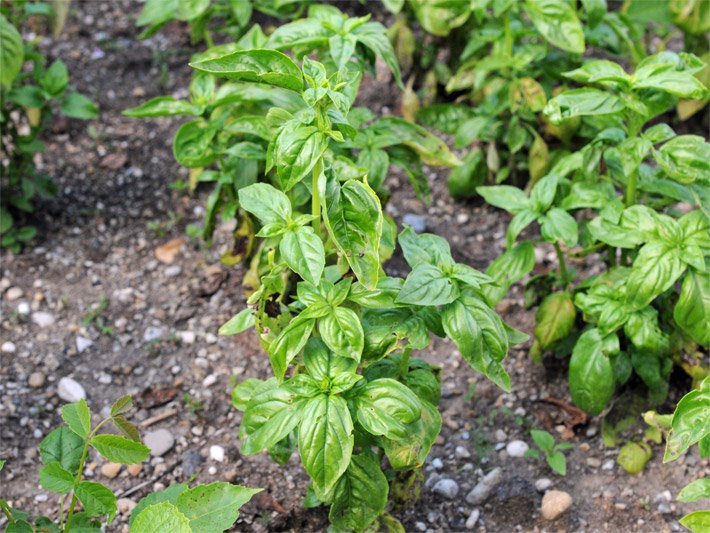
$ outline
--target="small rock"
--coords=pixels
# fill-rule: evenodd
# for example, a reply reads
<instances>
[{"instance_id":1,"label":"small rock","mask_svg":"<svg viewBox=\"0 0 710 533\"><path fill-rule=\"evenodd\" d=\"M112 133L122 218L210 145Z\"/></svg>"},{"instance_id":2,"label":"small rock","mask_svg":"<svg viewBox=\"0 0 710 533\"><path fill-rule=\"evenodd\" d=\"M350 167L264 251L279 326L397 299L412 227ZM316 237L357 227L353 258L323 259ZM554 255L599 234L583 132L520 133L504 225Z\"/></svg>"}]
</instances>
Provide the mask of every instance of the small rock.
<instances>
[{"instance_id":1,"label":"small rock","mask_svg":"<svg viewBox=\"0 0 710 533\"><path fill-rule=\"evenodd\" d=\"M659 513L664 514L670 514L672 511L670 504L663 502L665 503L660 503L657 508Z\"/></svg>"},{"instance_id":2,"label":"small rock","mask_svg":"<svg viewBox=\"0 0 710 533\"><path fill-rule=\"evenodd\" d=\"M57 388L57 395L64 401L70 403L77 402L82 399L86 399L86 393L83 387L75 380L67 377L64 377L59 380Z\"/></svg>"},{"instance_id":3,"label":"small rock","mask_svg":"<svg viewBox=\"0 0 710 533\"><path fill-rule=\"evenodd\" d=\"M506 451L510 457L523 457L525 453L529 448L528 444L523 441L519 440L515 440L508 443L506 447Z\"/></svg>"},{"instance_id":4,"label":"small rock","mask_svg":"<svg viewBox=\"0 0 710 533\"><path fill-rule=\"evenodd\" d=\"M43 386L46 380L46 376L40 372L33 372L28 379L28 385L33 388L39 388Z\"/></svg>"},{"instance_id":5,"label":"small rock","mask_svg":"<svg viewBox=\"0 0 710 533\"><path fill-rule=\"evenodd\" d=\"M93 341L87 338L77 335L76 340L77 353L83 353L87 349L93 345Z\"/></svg>"},{"instance_id":6,"label":"small rock","mask_svg":"<svg viewBox=\"0 0 710 533\"><path fill-rule=\"evenodd\" d=\"M143 469L143 465L140 463L136 463L138 464L132 464L127 466L127 470L130 475L134 477L137 477Z\"/></svg>"},{"instance_id":7,"label":"small rock","mask_svg":"<svg viewBox=\"0 0 710 533\"><path fill-rule=\"evenodd\" d=\"M402 223L406 225L411 226L415 233L423 233L427 228L427 224L426 217L421 215L410 213L406 213L402 219Z\"/></svg>"},{"instance_id":8,"label":"small rock","mask_svg":"<svg viewBox=\"0 0 710 533\"><path fill-rule=\"evenodd\" d=\"M535 488L538 492L543 493L553 486L553 482L548 478L541 478L536 480L534 484Z\"/></svg>"},{"instance_id":9,"label":"small rock","mask_svg":"<svg viewBox=\"0 0 710 533\"><path fill-rule=\"evenodd\" d=\"M481 479L465 498L467 503L474 505L478 505L484 502L488 498L495 487L499 484L502 479L502 468L496 467Z\"/></svg>"},{"instance_id":10,"label":"small rock","mask_svg":"<svg viewBox=\"0 0 710 533\"><path fill-rule=\"evenodd\" d=\"M48 495L46 494L37 494L34 499L38 502L46 502L48 499Z\"/></svg>"},{"instance_id":11,"label":"small rock","mask_svg":"<svg viewBox=\"0 0 710 533\"><path fill-rule=\"evenodd\" d=\"M556 490L549 490L543 497L541 509L541 513L544 519L552 521L556 519L566 512L571 506L573 501L571 496L567 492Z\"/></svg>"},{"instance_id":12,"label":"small rock","mask_svg":"<svg viewBox=\"0 0 710 533\"><path fill-rule=\"evenodd\" d=\"M174 445L175 439L171 432L166 429L161 428L147 433L144 438L144 444L151 449L151 455L155 457L160 457L170 450Z\"/></svg>"},{"instance_id":13,"label":"small rock","mask_svg":"<svg viewBox=\"0 0 710 533\"><path fill-rule=\"evenodd\" d=\"M182 271L182 268L178 265L171 265L165 269L165 273L166 277L176 277L180 275Z\"/></svg>"},{"instance_id":14,"label":"small rock","mask_svg":"<svg viewBox=\"0 0 710 533\"><path fill-rule=\"evenodd\" d=\"M196 335L194 332L190 331L183 331L179 332L180 341L184 344L192 344L194 343L196 339Z\"/></svg>"},{"instance_id":15,"label":"small rock","mask_svg":"<svg viewBox=\"0 0 710 533\"><path fill-rule=\"evenodd\" d=\"M112 479L116 477L119 473L121 469L122 465L118 463L109 462L102 465L101 470L101 474L107 478Z\"/></svg>"},{"instance_id":16,"label":"small rock","mask_svg":"<svg viewBox=\"0 0 710 533\"><path fill-rule=\"evenodd\" d=\"M204 462L204 458L197 452L193 450L188 450L183 453L181 467L185 476L189 477L193 475L197 472L197 468Z\"/></svg>"},{"instance_id":17,"label":"small rock","mask_svg":"<svg viewBox=\"0 0 710 533\"><path fill-rule=\"evenodd\" d=\"M208 469L208 474L212 475L216 475L217 472L217 468L213 466L210 466Z\"/></svg>"},{"instance_id":18,"label":"small rock","mask_svg":"<svg viewBox=\"0 0 710 533\"><path fill-rule=\"evenodd\" d=\"M415 523L415 527L417 530L418 531L425 532L427 531L427 527L426 523L419 521Z\"/></svg>"},{"instance_id":19,"label":"small rock","mask_svg":"<svg viewBox=\"0 0 710 533\"><path fill-rule=\"evenodd\" d=\"M223 447L218 445L214 445L210 447L210 458L215 461L219 462L223 462L225 457L225 451Z\"/></svg>"},{"instance_id":20,"label":"small rock","mask_svg":"<svg viewBox=\"0 0 710 533\"><path fill-rule=\"evenodd\" d=\"M203 387L209 387L213 385L217 382L217 376L213 374L210 374L204 379L202 383Z\"/></svg>"},{"instance_id":21,"label":"small rock","mask_svg":"<svg viewBox=\"0 0 710 533\"><path fill-rule=\"evenodd\" d=\"M602 470L612 470L614 469L615 461L612 459L610 459L603 463L602 467Z\"/></svg>"},{"instance_id":22,"label":"small rock","mask_svg":"<svg viewBox=\"0 0 710 533\"><path fill-rule=\"evenodd\" d=\"M440 458L436 457L438 458L434 458L431 462L432 467L437 470L442 469L444 466L443 462Z\"/></svg>"},{"instance_id":23,"label":"small rock","mask_svg":"<svg viewBox=\"0 0 710 533\"><path fill-rule=\"evenodd\" d=\"M462 446L457 446L455 450L455 456L460 459L467 459L471 457L469 450Z\"/></svg>"},{"instance_id":24,"label":"small rock","mask_svg":"<svg viewBox=\"0 0 710 533\"><path fill-rule=\"evenodd\" d=\"M448 499L455 499L459 492L459 486L457 482L451 479L447 478L440 479L434 486L432 490L439 495Z\"/></svg>"},{"instance_id":25,"label":"small rock","mask_svg":"<svg viewBox=\"0 0 710 533\"><path fill-rule=\"evenodd\" d=\"M137 505L137 502L128 498L119 498L116 503L119 513L123 515L129 515Z\"/></svg>"},{"instance_id":26,"label":"small rock","mask_svg":"<svg viewBox=\"0 0 710 533\"><path fill-rule=\"evenodd\" d=\"M18 305L17 310L20 315L26 316L30 314L31 310L29 303L25 302L20 302Z\"/></svg>"},{"instance_id":27,"label":"small rock","mask_svg":"<svg viewBox=\"0 0 710 533\"><path fill-rule=\"evenodd\" d=\"M494 435L496 442L503 442L507 439L507 435L505 431L501 429L499 429L495 431Z\"/></svg>"},{"instance_id":28,"label":"small rock","mask_svg":"<svg viewBox=\"0 0 710 533\"><path fill-rule=\"evenodd\" d=\"M587 465L593 468L599 468L601 465L601 460L597 459L598 458L588 457L586 463L587 461Z\"/></svg>"},{"instance_id":29,"label":"small rock","mask_svg":"<svg viewBox=\"0 0 710 533\"><path fill-rule=\"evenodd\" d=\"M14 353L16 350L16 346L13 342L9 341L5 341L0 348L1 351L5 353Z\"/></svg>"},{"instance_id":30,"label":"small rock","mask_svg":"<svg viewBox=\"0 0 710 533\"><path fill-rule=\"evenodd\" d=\"M22 297L24 293L22 289L18 287L10 287L5 294L5 298L9 301L13 301L18 299Z\"/></svg>"},{"instance_id":31,"label":"small rock","mask_svg":"<svg viewBox=\"0 0 710 533\"><path fill-rule=\"evenodd\" d=\"M53 315L49 313L45 312L34 312L31 318L34 323L38 326L44 328L42 327L47 327L51 326L55 323L55 319Z\"/></svg>"},{"instance_id":32,"label":"small rock","mask_svg":"<svg viewBox=\"0 0 710 533\"><path fill-rule=\"evenodd\" d=\"M465 527L470 530L474 529L475 526L480 516L480 512L478 509L474 509L471 513L467 519L465 523Z\"/></svg>"},{"instance_id":33,"label":"small rock","mask_svg":"<svg viewBox=\"0 0 710 533\"><path fill-rule=\"evenodd\" d=\"M163 335L163 329L159 327L149 326L145 330L143 338L144 342L149 343L160 339Z\"/></svg>"}]
</instances>

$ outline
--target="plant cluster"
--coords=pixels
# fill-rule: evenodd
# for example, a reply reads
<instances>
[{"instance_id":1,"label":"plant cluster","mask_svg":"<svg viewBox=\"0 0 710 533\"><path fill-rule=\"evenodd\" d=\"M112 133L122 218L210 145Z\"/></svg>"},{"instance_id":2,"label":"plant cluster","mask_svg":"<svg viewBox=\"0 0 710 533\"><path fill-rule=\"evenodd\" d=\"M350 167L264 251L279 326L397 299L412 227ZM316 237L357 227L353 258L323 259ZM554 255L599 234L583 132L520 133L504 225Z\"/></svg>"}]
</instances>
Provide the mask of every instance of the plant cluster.
<instances>
[{"instance_id":1,"label":"plant cluster","mask_svg":"<svg viewBox=\"0 0 710 533\"><path fill-rule=\"evenodd\" d=\"M54 13L49 3L16 1L0 5L0 92L0 144L2 151L0 162L0 245L16 253L36 235L36 228L27 222L27 216L34 211L36 198L51 198L57 191L50 177L37 170L34 163L35 156L46 149L40 137L51 121L56 106L65 117L87 120L98 116L98 109L90 100L70 87L67 67L60 59L47 66L47 60L37 48L38 37L28 41L19 33L30 18L55 16L55 33L61 31L61 12Z\"/></svg>"},{"instance_id":2,"label":"plant cluster","mask_svg":"<svg viewBox=\"0 0 710 533\"><path fill-rule=\"evenodd\" d=\"M109 488L98 482L83 479L85 466L91 449L109 461L121 464L137 464L146 460L151 450L140 442L138 428L124 416L132 407L132 398L127 395L116 401L111 407L109 416L93 426L91 412L85 400L63 405L61 414L64 424L50 432L39 445L43 467L39 471L40 487L58 496L58 510L56 519L43 516L32 519L25 513L12 507L4 500L0 499L0 509L8 520L7 533L55 532L59 533L104 531L103 519L108 527L118 512L116 496ZM189 488L186 483L176 484L162 491L152 493L143 498L132 511L129 524L131 533L220 533L232 527L239 515L239 508L260 490L220 482ZM120 434L102 433L98 431L110 423ZM0 459L0 471L6 462Z\"/></svg>"},{"instance_id":3,"label":"plant cluster","mask_svg":"<svg viewBox=\"0 0 710 533\"><path fill-rule=\"evenodd\" d=\"M567 442L556 443L554 438L548 431L532 429L530 433L533 440L538 449L531 448L525 452L525 456L537 459L544 457L549 467L556 473L564 477L567 472L567 465L566 458L563 452L564 451L572 448L572 444Z\"/></svg>"}]
</instances>

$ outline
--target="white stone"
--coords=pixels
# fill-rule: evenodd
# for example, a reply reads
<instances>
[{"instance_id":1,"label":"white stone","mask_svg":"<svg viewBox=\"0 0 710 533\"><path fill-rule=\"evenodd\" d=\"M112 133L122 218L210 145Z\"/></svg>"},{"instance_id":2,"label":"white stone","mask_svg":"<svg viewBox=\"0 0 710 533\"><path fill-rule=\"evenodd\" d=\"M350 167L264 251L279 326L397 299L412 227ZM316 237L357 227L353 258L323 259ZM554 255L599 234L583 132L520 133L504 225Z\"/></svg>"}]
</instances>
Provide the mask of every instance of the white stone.
<instances>
[{"instance_id":1,"label":"white stone","mask_svg":"<svg viewBox=\"0 0 710 533\"><path fill-rule=\"evenodd\" d=\"M9 341L5 341L0 348L1 351L5 353L14 353L16 350L16 346L13 342Z\"/></svg>"},{"instance_id":2,"label":"white stone","mask_svg":"<svg viewBox=\"0 0 710 533\"><path fill-rule=\"evenodd\" d=\"M223 462L225 457L225 451L223 447L218 445L214 445L210 447L210 458L215 461L219 462Z\"/></svg>"},{"instance_id":3,"label":"white stone","mask_svg":"<svg viewBox=\"0 0 710 533\"><path fill-rule=\"evenodd\" d=\"M465 523L465 527L470 530L474 529L475 526L480 516L480 512L478 509L474 509L469 516Z\"/></svg>"},{"instance_id":4,"label":"white stone","mask_svg":"<svg viewBox=\"0 0 710 533\"><path fill-rule=\"evenodd\" d=\"M17 310L20 315L26 316L30 314L31 310L29 303L25 302L20 302L18 305Z\"/></svg>"},{"instance_id":5,"label":"white stone","mask_svg":"<svg viewBox=\"0 0 710 533\"><path fill-rule=\"evenodd\" d=\"M471 457L471 455L469 451L464 447L460 445L456 447L455 452L455 456L460 459L467 459Z\"/></svg>"},{"instance_id":6,"label":"white stone","mask_svg":"<svg viewBox=\"0 0 710 533\"><path fill-rule=\"evenodd\" d=\"M194 343L196 339L196 335L194 332L190 331L180 331L179 334L180 341L184 344L192 344Z\"/></svg>"},{"instance_id":7,"label":"white stone","mask_svg":"<svg viewBox=\"0 0 710 533\"><path fill-rule=\"evenodd\" d=\"M523 457L525 453L529 448L528 444L523 441L519 440L515 440L508 443L506 447L506 451L510 457Z\"/></svg>"},{"instance_id":8,"label":"white stone","mask_svg":"<svg viewBox=\"0 0 710 533\"><path fill-rule=\"evenodd\" d=\"M160 457L170 450L174 445L175 439L171 432L166 429L161 428L150 432L145 435L143 441L146 446L151 449L151 455L155 457Z\"/></svg>"},{"instance_id":9,"label":"white stone","mask_svg":"<svg viewBox=\"0 0 710 533\"><path fill-rule=\"evenodd\" d=\"M204 378L202 385L205 387L209 387L213 385L217 382L217 376L213 374L211 374Z\"/></svg>"},{"instance_id":10,"label":"white stone","mask_svg":"<svg viewBox=\"0 0 710 533\"><path fill-rule=\"evenodd\" d=\"M432 490L439 495L448 499L454 499L458 495L459 489L457 482L451 479L447 478L440 479L434 486Z\"/></svg>"},{"instance_id":11,"label":"white stone","mask_svg":"<svg viewBox=\"0 0 710 533\"><path fill-rule=\"evenodd\" d=\"M549 520L554 520L566 512L571 506L573 502L572 498L567 492L555 490L549 490L543 497L541 509L541 513L544 519Z\"/></svg>"},{"instance_id":12,"label":"white stone","mask_svg":"<svg viewBox=\"0 0 710 533\"><path fill-rule=\"evenodd\" d=\"M22 289L18 287L10 287L5 294L5 298L9 301L13 301L18 299L22 297L24 293Z\"/></svg>"},{"instance_id":13,"label":"white stone","mask_svg":"<svg viewBox=\"0 0 710 533\"><path fill-rule=\"evenodd\" d=\"M182 271L181 267L178 265L174 265L170 266L165 269L165 273L166 277L176 277L180 275Z\"/></svg>"},{"instance_id":14,"label":"white stone","mask_svg":"<svg viewBox=\"0 0 710 533\"><path fill-rule=\"evenodd\" d=\"M116 503L117 503L117 507L119 512L123 515L129 515L137 505L138 503L131 499L127 498L119 498Z\"/></svg>"},{"instance_id":15,"label":"white stone","mask_svg":"<svg viewBox=\"0 0 710 533\"><path fill-rule=\"evenodd\" d=\"M160 339L163 335L163 329L159 327L151 326L145 329L143 338L144 342L149 343Z\"/></svg>"},{"instance_id":16,"label":"white stone","mask_svg":"<svg viewBox=\"0 0 710 533\"><path fill-rule=\"evenodd\" d=\"M507 435L505 431L501 429L497 429L494 435L496 442L503 442L507 439Z\"/></svg>"},{"instance_id":17,"label":"white stone","mask_svg":"<svg viewBox=\"0 0 710 533\"><path fill-rule=\"evenodd\" d=\"M553 486L553 482L548 478L540 478L535 481L535 487L538 492L543 493Z\"/></svg>"},{"instance_id":18,"label":"white stone","mask_svg":"<svg viewBox=\"0 0 710 533\"><path fill-rule=\"evenodd\" d=\"M83 387L78 382L71 378L63 377L58 381L57 392L58 396L65 402L72 403L86 398L86 393Z\"/></svg>"},{"instance_id":19,"label":"white stone","mask_svg":"<svg viewBox=\"0 0 710 533\"><path fill-rule=\"evenodd\" d=\"M481 479L465 498L467 502L473 505L478 505L483 503L488 498L492 491L502 480L502 468L496 467Z\"/></svg>"},{"instance_id":20,"label":"white stone","mask_svg":"<svg viewBox=\"0 0 710 533\"><path fill-rule=\"evenodd\" d=\"M444 466L443 461L439 458L434 458L431 462L431 464L433 468L438 470L443 468Z\"/></svg>"},{"instance_id":21,"label":"white stone","mask_svg":"<svg viewBox=\"0 0 710 533\"><path fill-rule=\"evenodd\" d=\"M81 353L93 345L93 341L77 334L76 341L77 353Z\"/></svg>"},{"instance_id":22,"label":"white stone","mask_svg":"<svg viewBox=\"0 0 710 533\"><path fill-rule=\"evenodd\" d=\"M51 326L55 323L55 319L53 315L49 313L45 312L34 312L31 318L34 323L40 327L47 327Z\"/></svg>"}]
</instances>

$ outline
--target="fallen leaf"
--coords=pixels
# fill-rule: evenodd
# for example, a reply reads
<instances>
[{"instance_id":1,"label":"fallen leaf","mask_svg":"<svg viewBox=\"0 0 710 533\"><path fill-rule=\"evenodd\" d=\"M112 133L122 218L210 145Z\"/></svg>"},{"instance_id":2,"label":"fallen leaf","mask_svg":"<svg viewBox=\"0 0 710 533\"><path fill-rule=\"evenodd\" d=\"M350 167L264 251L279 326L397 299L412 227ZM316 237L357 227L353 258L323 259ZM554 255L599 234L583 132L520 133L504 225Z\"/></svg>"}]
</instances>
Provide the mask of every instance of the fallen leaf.
<instances>
[{"instance_id":1,"label":"fallen leaf","mask_svg":"<svg viewBox=\"0 0 710 533\"><path fill-rule=\"evenodd\" d=\"M179 238L178 239L174 239L156 248L155 253L156 258L163 263L169 264L173 263L185 242Z\"/></svg>"},{"instance_id":2,"label":"fallen leaf","mask_svg":"<svg viewBox=\"0 0 710 533\"><path fill-rule=\"evenodd\" d=\"M171 401L177 396L179 389L173 386L168 386L152 385L143 390L140 395L136 400L137 405L141 408L146 409L150 409L164 405Z\"/></svg>"},{"instance_id":3,"label":"fallen leaf","mask_svg":"<svg viewBox=\"0 0 710 533\"><path fill-rule=\"evenodd\" d=\"M127 160L127 155L122 152L117 153L111 153L107 155L102 159L100 163L101 167L108 168L112 170L117 170L123 167Z\"/></svg>"}]
</instances>

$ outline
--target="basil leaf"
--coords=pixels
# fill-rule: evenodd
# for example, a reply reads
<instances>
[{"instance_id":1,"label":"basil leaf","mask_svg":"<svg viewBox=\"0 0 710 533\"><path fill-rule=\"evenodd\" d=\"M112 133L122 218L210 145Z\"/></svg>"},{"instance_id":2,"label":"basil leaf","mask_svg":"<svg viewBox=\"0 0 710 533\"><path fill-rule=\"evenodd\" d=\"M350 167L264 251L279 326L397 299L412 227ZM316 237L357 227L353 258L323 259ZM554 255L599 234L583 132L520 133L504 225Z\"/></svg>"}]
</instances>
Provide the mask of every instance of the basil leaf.
<instances>
[{"instance_id":1,"label":"basil leaf","mask_svg":"<svg viewBox=\"0 0 710 533\"><path fill-rule=\"evenodd\" d=\"M280 380L282 380L290 363L303 348L308 340L315 324L315 319L310 317L302 317L299 315L288 324L275 340L268 347L268 354L275 376Z\"/></svg>"},{"instance_id":2,"label":"basil leaf","mask_svg":"<svg viewBox=\"0 0 710 533\"><path fill-rule=\"evenodd\" d=\"M548 42L568 52L579 54L584 53L585 46L583 29L574 9L565 0L525 0L524 9L536 28Z\"/></svg>"},{"instance_id":3,"label":"basil leaf","mask_svg":"<svg viewBox=\"0 0 710 533\"><path fill-rule=\"evenodd\" d=\"M675 409L671 425L671 430L668 436L666 448L663 459L664 463L675 460L691 446L706 438L710 433L710 379L705 378L698 389L691 391L682 398Z\"/></svg>"},{"instance_id":4,"label":"basil leaf","mask_svg":"<svg viewBox=\"0 0 710 533\"><path fill-rule=\"evenodd\" d=\"M299 428L299 451L303 465L313 481L317 493L324 494L329 493L346 470L350 462L354 444L353 429L353 424L347 402L340 396L322 394L307 401L303 410L303 420Z\"/></svg>"},{"instance_id":5,"label":"basil leaf","mask_svg":"<svg viewBox=\"0 0 710 533\"><path fill-rule=\"evenodd\" d=\"M334 354L327 348L322 340L317 338L311 338L306 345L304 352L304 363L309 374L315 379L320 381L326 378L333 378L341 374L355 372L358 363L351 358L339 356Z\"/></svg>"},{"instance_id":6,"label":"basil leaf","mask_svg":"<svg viewBox=\"0 0 710 533\"><path fill-rule=\"evenodd\" d=\"M274 153L279 181L283 191L288 192L307 175L311 172L317 161L320 160L328 145L327 137L317 128L313 126L301 126L294 129L286 127L281 131L275 141Z\"/></svg>"},{"instance_id":7,"label":"basil leaf","mask_svg":"<svg viewBox=\"0 0 710 533\"><path fill-rule=\"evenodd\" d=\"M396 55L391 43L387 36L387 31L385 27L378 22L368 22L354 29L352 35L363 45L368 48L377 56L379 56L391 71L398 86L403 89L400 70Z\"/></svg>"},{"instance_id":8,"label":"basil leaf","mask_svg":"<svg viewBox=\"0 0 710 533\"><path fill-rule=\"evenodd\" d=\"M555 97L550 100L544 110L544 112L555 125L567 119L579 116L586 116L605 115L615 113L624 109L625 105L623 101L618 97L607 92L592 88L585 88L566 91Z\"/></svg>"},{"instance_id":9,"label":"basil leaf","mask_svg":"<svg viewBox=\"0 0 710 533\"><path fill-rule=\"evenodd\" d=\"M607 12L607 4L606 0L582 0L582 4L587 17L587 21L590 28L593 29L597 27L602 21Z\"/></svg>"},{"instance_id":10,"label":"basil leaf","mask_svg":"<svg viewBox=\"0 0 710 533\"><path fill-rule=\"evenodd\" d=\"M212 74L216 76L236 80L266 83L298 92L303 91L303 77L300 69L287 55L275 50L257 50L238 51L217 58L191 63L190 66L198 70Z\"/></svg>"},{"instance_id":11,"label":"basil leaf","mask_svg":"<svg viewBox=\"0 0 710 533\"><path fill-rule=\"evenodd\" d=\"M298 274L305 280L315 284L319 283L325 266L325 253L322 241L310 226L303 226L294 230L290 230L285 233L279 245L279 250L289 268Z\"/></svg>"},{"instance_id":12,"label":"basil leaf","mask_svg":"<svg viewBox=\"0 0 710 533\"><path fill-rule=\"evenodd\" d=\"M252 308L245 308L221 326L218 331L219 335L229 336L241 333L254 326L256 321L254 311Z\"/></svg>"},{"instance_id":13,"label":"basil leaf","mask_svg":"<svg viewBox=\"0 0 710 533\"><path fill-rule=\"evenodd\" d=\"M357 314L351 309L343 307L335 307L329 314L319 320L318 325L319 332L324 343L337 355L349 357L359 362L361 357L364 346L364 334L363 329Z\"/></svg>"},{"instance_id":14,"label":"basil leaf","mask_svg":"<svg viewBox=\"0 0 710 533\"><path fill-rule=\"evenodd\" d=\"M255 216L264 223L277 223L288 224L292 215L291 203L285 194L269 184L263 183L257 183L241 188L238 192L240 207Z\"/></svg>"},{"instance_id":15,"label":"basil leaf","mask_svg":"<svg viewBox=\"0 0 710 533\"><path fill-rule=\"evenodd\" d=\"M683 488L677 496L677 500L683 502L689 502L710 498L710 478L701 478L692 482Z\"/></svg>"},{"instance_id":16,"label":"basil leaf","mask_svg":"<svg viewBox=\"0 0 710 533\"><path fill-rule=\"evenodd\" d=\"M700 272L691 268L683 281L679 297L673 312L673 317L676 323L698 343L703 346L710 345L710 299L710 272Z\"/></svg>"},{"instance_id":17,"label":"basil leaf","mask_svg":"<svg viewBox=\"0 0 710 533\"><path fill-rule=\"evenodd\" d=\"M702 99L707 95L708 91L700 80L693 76L691 73L674 70L665 70L647 77L639 77L637 71L636 80L633 84L634 90L649 89L653 89L665 92L681 98L697 100Z\"/></svg>"},{"instance_id":18,"label":"basil leaf","mask_svg":"<svg viewBox=\"0 0 710 533\"><path fill-rule=\"evenodd\" d=\"M0 84L9 89L20 71L24 61L24 46L22 37L12 24L7 20L3 14L0 14L0 40L2 43L0 50L0 62L3 66L0 76Z\"/></svg>"},{"instance_id":19,"label":"basil leaf","mask_svg":"<svg viewBox=\"0 0 710 533\"><path fill-rule=\"evenodd\" d=\"M520 233L528 226L539 218L539 213L526 209L521 211L514 216L508 226L506 233L506 245L510 248L514 243Z\"/></svg>"},{"instance_id":20,"label":"basil leaf","mask_svg":"<svg viewBox=\"0 0 710 533\"><path fill-rule=\"evenodd\" d=\"M643 308L659 295L669 289L683 273L686 267L682 260L679 248L668 243L659 241L652 241L642 247L634 262L627 281L627 302L632 308L637 309Z\"/></svg>"},{"instance_id":21,"label":"basil leaf","mask_svg":"<svg viewBox=\"0 0 710 533\"><path fill-rule=\"evenodd\" d=\"M485 273L493 279L493 283L484 286L481 290L485 297L488 304L493 307L506 295L510 287L515 283L519 281L526 275L533 270L536 262L533 243L529 241L525 241L514 246L498 257L492 262Z\"/></svg>"},{"instance_id":22,"label":"basil leaf","mask_svg":"<svg viewBox=\"0 0 710 533\"><path fill-rule=\"evenodd\" d=\"M389 484L377 461L370 452L353 455L348 467L335 488L332 504L329 514L330 523L335 527L344 530L362 531L366 529L384 512L387 503Z\"/></svg>"},{"instance_id":23,"label":"basil leaf","mask_svg":"<svg viewBox=\"0 0 710 533\"><path fill-rule=\"evenodd\" d=\"M628 85L630 77L619 64L608 60L593 60L586 63L577 69L562 73L564 77L571 79L584 84L600 83L604 85L610 85L606 82L614 82L614 85L619 84Z\"/></svg>"},{"instance_id":24,"label":"basil leaf","mask_svg":"<svg viewBox=\"0 0 710 533\"><path fill-rule=\"evenodd\" d=\"M423 306L442 305L449 303L456 299L459 294L459 286L437 267L429 264L418 264L408 275L396 301L400 303Z\"/></svg>"},{"instance_id":25,"label":"basil leaf","mask_svg":"<svg viewBox=\"0 0 710 533\"><path fill-rule=\"evenodd\" d=\"M423 401L420 419L408 425L407 430L408 434L407 438L400 440L394 440L386 438L382 439L383 448L392 467L398 470L418 468L422 467L442 427L442 419L438 409L427 401Z\"/></svg>"},{"instance_id":26,"label":"basil leaf","mask_svg":"<svg viewBox=\"0 0 710 533\"><path fill-rule=\"evenodd\" d=\"M565 211L556 207L554 207L539 219L541 235L548 242L554 243L561 241L568 246L573 246L577 244L578 238L578 228L576 220L569 214Z\"/></svg>"},{"instance_id":27,"label":"basil leaf","mask_svg":"<svg viewBox=\"0 0 710 533\"><path fill-rule=\"evenodd\" d=\"M216 155L211 147L212 141L216 134L216 129L206 121L202 119L198 119L184 124L179 128L173 141L173 154L178 163L189 168L197 168L207 166L213 162Z\"/></svg>"},{"instance_id":28,"label":"basil leaf","mask_svg":"<svg viewBox=\"0 0 710 533\"><path fill-rule=\"evenodd\" d=\"M392 439L404 439L408 437L407 425L418 420L421 415L422 407L421 403L417 397L408 387L390 378L382 378L371 381L361 388L356 398L357 418L364 429L373 435L382 435Z\"/></svg>"},{"instance_id":29,"label":"basil leaf","mask_svg":"<svg viewBox=\"0 0 710 533\"><path fill-rule=\"evenodd\" d=\"M405 226L398 238L399 245L402 249L405 259L410 266L414 268L422 264L427 264L443 268L450 268L454 265L449 244L444 238L430 233L417 234L411 227Z\"/></svg>"},{"instance_id":30,"label":"basil leaf","mask_svg":"<svg viewBox=\"0 0 710 533\"><path fill-rule=\"evenodd\" d=\"M558 291L547 296L540 305L536 314L536 318L535 335L543 349L549 348L556 342L566 338L573 328L576 317L576 309L568 291Z\"/></svg>"},{"instance_id":31,"label":"basil leaf","mask_svg":"<svg viewBox=\"0 0 710 533\"><path fill-rule=\"evenodd\" d=\"M139 106L123 111L122 114L129 117L156 117L182 115L190 115L197 116L200 112L199 108L184 100L179 100L169 96L161 96L152 99Z\"/></svg>"},{"instance_id":32,"label":"basil leaf","mask_svg":"<svg viewBox=\"0 0 710 533\"><path fill-rule=\"evenodd\" d=\"M654 151L654 157L658 163L672 179L683 184L688 184L700 180L707 182L710 175L710 145L702 137L693 135L682 135L672 139L664 144L658 151Z\"/></svg>"},{"instance_id":33,"label":"basil leaf","mask_svg":"<svg viewBox=\"0 0 710 533\"><path fill-rule=\"evenodd\" d=\"M288 435L300 422L303 415L303 402L299 400L294 392L283 387L276 387L263 390L251 398L244 413L239 434L243 439L240 450L243 455L254 455L276 444Z\"/></svg>"},{"instance_id":34,"label":"basil leaf","mask_svg":"<svg viewBox=\"0 0 710 533\"><path fill-rule=\"evenodd\" d=\"M487 203L505 210L512 214L517 214L525 210L532 209L530 200L518 187L504 185L498 186L487 186L477 187L476 191L485 199Z\"/></svg>"},{"instance_id":35,"label":"basil leaf","mask_svg":"<svg viewBox=\"0 0 710 533\"><path fill-rule=\"evenodd\" d=\"M570 395L576 405L592 415L597 415L604 409L614 393L615 387L615 380L614 371L608 354L618 352L618 339L615 334L603 339L598 330L593 328L583 333L575 344L569 366L569 379Z\"/></svg>"}]
</instances>

